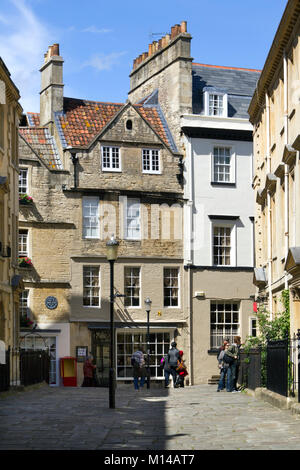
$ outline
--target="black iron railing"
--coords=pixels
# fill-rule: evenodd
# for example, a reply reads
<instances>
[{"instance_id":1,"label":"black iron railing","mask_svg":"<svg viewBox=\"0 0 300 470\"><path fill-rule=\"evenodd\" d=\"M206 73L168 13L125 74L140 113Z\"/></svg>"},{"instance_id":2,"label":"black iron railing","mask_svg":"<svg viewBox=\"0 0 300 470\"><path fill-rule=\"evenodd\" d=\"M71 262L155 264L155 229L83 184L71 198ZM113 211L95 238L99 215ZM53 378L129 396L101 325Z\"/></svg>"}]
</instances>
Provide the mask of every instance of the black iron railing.
<instances>
[{"instance_id":1,"label":"black iron railing","mask_svg":"<svg viewBox=\"0 0 300 470\"><path fill-rule=\"evenodd\" d=\"M26 386L44 382L50 383L49 382L50 357L47 350L26 350L19 348L9 348L6 352L6 364L0 364L0 392L9 390L11 387Z\"/></svg>"},{"instance_id":2,"label":"black iron railing","mask_svg":"<svg viewBox=\"0 0 300 470\"><path fill-rule=\"evenodd\" d=\"M257 388L262 386L261 367L261 348L252 348L246 351L242 350L240 352L240 362L238 376L238 383L244 387L253 390Z\"/></svg>"},{"instance_id":3,"label":"black iron railing","mask_svg":"<svg viewBox=\"0 0 300 470\"><path fill-rule=\"evenodd\" d=\"M288 388L289 376L289 345L290 341L289 338L273 341L267 341L267 356L266 365L267 389L283 396L288 396L289 386Z\"/></svg>"}]
</instances>

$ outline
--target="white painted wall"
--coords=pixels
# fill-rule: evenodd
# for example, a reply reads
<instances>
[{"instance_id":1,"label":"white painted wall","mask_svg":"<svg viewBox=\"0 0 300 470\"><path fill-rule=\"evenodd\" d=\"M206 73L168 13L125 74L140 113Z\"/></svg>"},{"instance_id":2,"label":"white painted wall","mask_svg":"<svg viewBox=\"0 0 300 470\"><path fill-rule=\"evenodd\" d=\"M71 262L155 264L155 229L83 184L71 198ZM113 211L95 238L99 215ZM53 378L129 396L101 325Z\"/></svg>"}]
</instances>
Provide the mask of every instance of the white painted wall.
<instances>
[{"instance_id":1,"label":"white painted wall","mask_svg":"<svg viewBox=\"0 0 300 470\"><path fill-rule=\"evenodd\" d=\"M236 242L235 266L240 267L253 267L253 225L249 217L254 217L254 198L251 184L252 180L252 142L232 141L224 141L212 139L185 138L186 155L184 176L186 181L185 188L185 196L189 201L193 200L192 228L194 239L192 257L189 252L190 222L190 205L186 203L185 210L185 263L190 262L195 265L208 266L213 266L212 253L212 223L208 215L226 215L239 216L238 221L231 221L235 224ZM235 186L223 186L212 185L212 154L214 146L231 146L235 156Z\"/></svg>"}]
</instances>

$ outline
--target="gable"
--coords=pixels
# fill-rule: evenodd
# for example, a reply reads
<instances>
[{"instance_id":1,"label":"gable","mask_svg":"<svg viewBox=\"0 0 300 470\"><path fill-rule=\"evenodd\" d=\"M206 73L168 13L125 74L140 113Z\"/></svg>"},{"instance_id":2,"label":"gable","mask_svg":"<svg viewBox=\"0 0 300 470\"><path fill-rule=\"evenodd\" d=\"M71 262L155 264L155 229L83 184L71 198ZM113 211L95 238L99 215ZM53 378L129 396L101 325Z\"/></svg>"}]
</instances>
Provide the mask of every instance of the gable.
<instances>
[{"instance_id":1,"label":"gable","mask_svg":"<svg viewBox=\"0 0 300 470\"><path fill-rule=\"evenodd\" d=\"M123 142L135 144L139 144L142 143L146 145L166 145L167 136L166 135L157 113L153 110L144 117L145 113L143 111L142 105L137 111L136 106L128 105L113 119L105 130L99 136L100 139L114 142ZM146 120L146 119L150 119L150 123Z\"/></svg>"}]
</instances>

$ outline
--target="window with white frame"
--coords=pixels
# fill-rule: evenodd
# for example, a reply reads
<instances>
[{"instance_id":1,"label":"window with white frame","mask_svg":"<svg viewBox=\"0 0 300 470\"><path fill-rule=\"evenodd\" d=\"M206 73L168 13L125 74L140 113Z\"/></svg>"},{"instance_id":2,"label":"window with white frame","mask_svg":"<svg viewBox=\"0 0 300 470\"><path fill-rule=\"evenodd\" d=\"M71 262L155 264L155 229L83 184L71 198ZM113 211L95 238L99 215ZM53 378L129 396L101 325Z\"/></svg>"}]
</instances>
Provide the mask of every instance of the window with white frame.
<instances>
[{"instance_id":1,"label":"window with white frame","mask_svg":"<svg viewBox=\"0 0 300 470\"><path fill-rule=\"evenodd\" d=\"M227 117L228 113L228 100L227 93L220 91L216 90L204 89L204 111L205 115L209 116L222 117Z\"/></svg>"},{"instance_id":2,"label":"window with white frame","mask_svg":"<svg viewBox=\"0 0 300 470\"><path fill-rule=\"evenodd\" d=\"M99 197L83 197L82 202L83 224L83 238L99 238L100 234L99 229Z\"/></svg>"},{"instance_id":3,"label":"window with white frame","mask_svg":"<svg viewBox=\"0 0 300 470\"><path fill-rule=\"evenodd\" d=\"M211 327L210 344L211 348L217 348L221 346L224 339L228 338L230 342L233 342L233 338L238 335L239 329L239 304L231 302L216 302L212 301L210 311L210 329Z\"/></svg>"},{"instance_id":4,"label":"window with white frame","mask_svg":"<svg viewBox=\"0 0 300 470\"><path fill-rule=\"evenodd\" d=\"M22 194L27 194L28 190L28 169L21 168L19 171L19 193Z\"/></svg>"},{"instance_id":5,"label":"window with white frame","mask_svg":"<svg viewBox=\"0 0 300 470\"><path fill-rule=\"evenodd\" d=\"M164 268L164 307L179 307L179 268Z\"/></svg>"},{"instance_id":6,"label":"window with white frame","mask_svg":"<svg viewBox=\"0 0 300 470\"><path fill-rule=\"evenodd\" d=\"M125 303L124 301L126 307L140 307L140 267L125 267L124 271L124 283Z\"/></svg>"},{"instance_id":7,"label":"window with white frame","mask_svg":"<svg viewBox=\"0 0 300 470\"><path fill-rule=\"evenodd\" d=\"M212 181L215 183L234 183L235 179L235 159L231 147L223 147L217 146L213 148L212 161Z\"/></svg>"},{"instance_id":8,"label":"window with white frame","mask_svg":"<svg viewBox=\"0 0 300 470\"><path fill-rule=\"evenodd\" d=\"M28 309L29 305L28 304L29 294L29 290L23 290L19 295L19 310L20 318L24 318L24 319L28 318L29 314L29 310Z\"/></svg>"},{"instance_id":9,"label":"window with white frame","mask_svg":"<svg viewBox=\"0 0 300 470\"><path fill-rule=\"evenodd\" d=\"M146 331L142 332L136 330L132 332L119 331L117 334L117 378L132 380L132 374L131 355L141 346L146 352L147 348L147 340ZM151 332L149 336L149 345L150 353L149 357L150 369L150 377L163 379L163 370L160 365L161 358L169 352L171 336L170 332L163 331L159 332Z\"/></svg>"},{"instance_id":10,"label":"window with white frame","mask_svg":"<svg viewBox=\"0 0 300 470\"><path fill-rule=\"evenodd\" d=\"M155 149L143 149L142 152L142 159L143 173L160 173L160 155L159 150Z\"/></svg>"},{"instance_id":11,"label":"window with white frame","mask_svg":"<svg viewBox=\"0 0 300 470\"><path fill-rule=\"evenodd\" d=\"M250 318L250 336L256 337L257 335L257 319L255 318Z\"/></svg>"},{"instance_id":12,"label":"window with white frame","mask_svg":"<svg viewBox=\"0 0 300 470\"><path fill-rule=\"evenodd\" d=\"M83 305L91 307L100 307L100 266L83 266Z\"/></svg>"},{"instance_id":13,"label":"window with white frame","mask_svg":"<svg viewBox=\"0 0 300 470\"><path fill-rule=\"evenodd\" d=\"M103 146L105 147L102 147L102 170L105 171L121 171L120 147L107 146Z\"/></svg>"},{"instance_id":14,"label":"window with white frame","mask_svg":"<svg viewBox=\"0 0 300 470\"><path fill-rule=\"evenodd\" d=\"M225 226L213 225L213 265L225 266L229 266L233 264L232 249L232 245L233 241L232 232L233 229L232 226Z\"/></svg>"},{"instance_id":15,"label":"window with white frame","mask_svg":"<svg viewBox=\"0 0 300 470\"><path fill-rule=\"evenodd\" d=\"M126 219L125 223L126 229L126 238L128 239L137 240L141 240L141 214L140 199L135 199L127 198L126 211Z\"/></svg>"},{"instance_id":16,"label":"window with white frame","mask_svg":"<svg viewBox=\"0 0 300 470\"><path fill-rule=\"evenodd\" d=\"M28 230L19 230L18 249L19 257L27 257L28 255Z\"/></svg>"}]
</instances>

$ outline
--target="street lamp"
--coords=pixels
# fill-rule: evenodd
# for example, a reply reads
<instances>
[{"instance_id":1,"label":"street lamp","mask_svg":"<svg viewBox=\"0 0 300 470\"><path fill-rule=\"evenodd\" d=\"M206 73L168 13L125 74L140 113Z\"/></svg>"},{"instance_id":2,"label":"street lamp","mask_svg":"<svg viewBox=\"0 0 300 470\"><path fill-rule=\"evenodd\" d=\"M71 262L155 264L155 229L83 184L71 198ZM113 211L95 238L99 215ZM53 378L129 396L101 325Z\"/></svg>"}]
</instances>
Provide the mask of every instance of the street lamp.
<instances>
[{"instance_id":1,"label":"street lamp","mask_svg":"<svg viewBox=\"0 0 300 470\"><path fill-rule=\"evenodd\" d=\"M115 342L114 319L114 264L117 258L118 254L118 249L119 243L114 237L114 235L112 235L110 240L106 243L107 253L107 259L110 264L110 359L109 382L109 408L115 408L115 389L116 385L115 362Z\"/></svg>"},{"instance_id":2,"label":"street lamp","mask_svg":"<svg viewBox=\"0 0 300 470\"><path fill-rule=\"evenodd\" d=\"M149 326L150 316L151 306L152 302L150 298L148 297L147 297L144 302L146 311L147 313L147 389L151 388L150 387L150 343L149 330L150 324Z\"/></svg>"}]
</instances>

